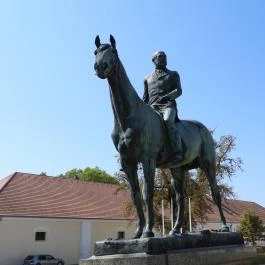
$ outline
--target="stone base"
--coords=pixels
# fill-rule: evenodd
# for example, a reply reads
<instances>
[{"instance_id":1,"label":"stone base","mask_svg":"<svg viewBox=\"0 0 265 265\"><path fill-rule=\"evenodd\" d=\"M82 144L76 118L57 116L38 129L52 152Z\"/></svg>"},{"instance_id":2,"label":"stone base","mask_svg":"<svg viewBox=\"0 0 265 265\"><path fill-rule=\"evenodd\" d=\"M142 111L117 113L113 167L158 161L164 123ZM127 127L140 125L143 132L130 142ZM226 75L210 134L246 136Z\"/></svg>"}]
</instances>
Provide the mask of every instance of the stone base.
<instances>
[{"instance_id":1,"label":"stone base","mask_svg":"<svg viewBox=\"0 0 265 265\"><path fill-rule=\"evenodd\" d=\"M187 249L209 247L213 247L237 245L244 245L243 238L241 234L234 232L211 232L207 230L200 233L194 233L180 234L173 236L154 237L146 238L135 239L125 240L110 240L100 241L96 242L94 252L94 256L99 256L121 254L144 253L155 255L168 253L168 251L173 251L183 249Z\"/></svg>"},{"instance_id":2,"label":"stone base","mask_svg":"<svg viewBox=\"0 0 265 265\"><path fill-rule=\"evenodd\" d=\"M232 246L213 247L205 248L201 248L180 250L168 252L166 254L152 255L144 253L125 254L121 254L101 256L93 256L88 259L83 259L79 261L79 265L147 265L174 265L178 264L185 265L244 265L251 264L250 258L256 256L256 249L253 247L237 246Z\"/></svg>"}]
</instances>

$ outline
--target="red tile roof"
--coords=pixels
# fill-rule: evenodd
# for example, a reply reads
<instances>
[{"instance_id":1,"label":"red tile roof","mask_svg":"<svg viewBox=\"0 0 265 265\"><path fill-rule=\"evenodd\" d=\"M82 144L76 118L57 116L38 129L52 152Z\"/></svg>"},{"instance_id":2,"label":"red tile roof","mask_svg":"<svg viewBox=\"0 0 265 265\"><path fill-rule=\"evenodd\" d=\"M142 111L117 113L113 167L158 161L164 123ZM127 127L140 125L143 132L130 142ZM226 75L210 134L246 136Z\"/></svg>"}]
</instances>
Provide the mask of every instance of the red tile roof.
<instances>
[{"instance_id":1,"label":"red tile roof","mask_svg":"<svg viewBox=\"0 0 265 265\"><path fill-rule=\"evenodd\" d=\"M118 186L111 184L107 184L61 178L56 177L43 176L32 174L16 172L0 181L0 216L39 217L62 218L106 219L121 220L129 219L124 214L125 207L130 200L130 195L128 191L117 191ZM223 202L223 210L228 223L239 223L247 209L252 210L265 222L265 208L253 202L237 200L227 200ZM214 204L212 207L213 212L207 215L208 222L219 222L220 218L217 208Z\"/></svg>"},{"instance_id":2,"label":"red tile roof","mask_svg":"<svg viewBox=\"0 0 265 265\"><path fill-rule=\"evenodd\" d=\"M0 193L1 191L9 181L12 177L14 174L12 174L3 179L0 179Z\"/></svg>"},{"instance_id":3,"label":"red tile roof","mask_svg":"<svg viewBox=\"0 0 265 265\"><path fill-rule=\"evenodd\" d=\"M67 218L105 219L126 219L123 213L127 203L130 200L129 193L125 191L120 191L116 193L118 186L114 185L76 180L66 179L17 172L0 181L0 216L40 217Z\"/></svg>"},{"instance_id":4,"label":"red tile roof","mask_svg":"<svg viewBox=\"0 0 265 265\"><path fill-rule=\"evenodd\" d=\"M222 204L222 208L227 222L234 223L239 223L242 219L246 211L249 210L253 212L261 218L264 223L265 223L265 208L258 204L254 202L238 200L224 200ZM213 212L209 214L207 214L208 222L219 222L220 218L219 213L217 208L213 203L212 208Z\"/></svg>"}]
</instances>

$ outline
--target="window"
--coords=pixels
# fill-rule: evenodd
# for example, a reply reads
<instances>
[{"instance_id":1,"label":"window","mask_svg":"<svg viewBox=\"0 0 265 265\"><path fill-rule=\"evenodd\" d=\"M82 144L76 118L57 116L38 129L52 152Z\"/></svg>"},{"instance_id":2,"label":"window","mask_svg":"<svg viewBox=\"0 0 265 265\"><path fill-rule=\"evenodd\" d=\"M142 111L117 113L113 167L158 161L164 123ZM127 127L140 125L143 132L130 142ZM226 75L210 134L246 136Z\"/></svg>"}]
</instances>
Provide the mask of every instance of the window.
<instances>
[{"instance_id":1,"label":"window","mask_svg":"<svg viewBox=\"0 0 265 265\"><path fill-rule=\"evenodd\" d=\"M56 258L52 257L54 256L48 255L46 256L46 260L54 260Z\"/></svg>"},{"instance_id":2,"label":"window","mask_svg":"<svg viewBox=\"0 0 265 265\"><path fill-rule=\"evenodd\" d=\"M33 256L28 256L24 259L27 260L33 260Z\"/></svg>"},{"instance_id":3,"label":"window","mask_svg":"<svg viewBox=\"0 0 265 265\"><path fill-rule=\"evenodd\" d=\"M125 239L125 232L123 231L118 231L117 235L117 239Z\"/></svg>"},{"instance_id":4,"label":"window","mask_svg":"<svg viewBox=\"0 0 265 265\"><path fill-rule=\"evenodd\" d=\"M36 232L35 235L35 241L45 241L46 239L46 232Z\"/></svg>"}]
</instances>

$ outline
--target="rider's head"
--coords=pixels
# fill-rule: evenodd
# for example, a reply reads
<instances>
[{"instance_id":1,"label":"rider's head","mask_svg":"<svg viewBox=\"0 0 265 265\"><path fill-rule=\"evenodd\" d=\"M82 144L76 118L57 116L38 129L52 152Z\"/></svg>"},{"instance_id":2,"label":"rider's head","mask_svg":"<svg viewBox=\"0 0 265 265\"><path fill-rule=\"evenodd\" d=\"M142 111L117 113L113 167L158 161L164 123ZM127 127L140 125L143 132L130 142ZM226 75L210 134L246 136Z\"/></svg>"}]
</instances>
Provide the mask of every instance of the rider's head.
<instances>
[{"instance_id":1,"label":"rider's head","mask_svg":"<svg viewBox=\"0 0 265 265\"><path fill-rule=\"evenodd\" d=\"M152 60L155 65L156 69L165 68L167 64L167 58L165 52L161 51L159 51L155 52L152 56Z\"/></svg>"}]
</instances>

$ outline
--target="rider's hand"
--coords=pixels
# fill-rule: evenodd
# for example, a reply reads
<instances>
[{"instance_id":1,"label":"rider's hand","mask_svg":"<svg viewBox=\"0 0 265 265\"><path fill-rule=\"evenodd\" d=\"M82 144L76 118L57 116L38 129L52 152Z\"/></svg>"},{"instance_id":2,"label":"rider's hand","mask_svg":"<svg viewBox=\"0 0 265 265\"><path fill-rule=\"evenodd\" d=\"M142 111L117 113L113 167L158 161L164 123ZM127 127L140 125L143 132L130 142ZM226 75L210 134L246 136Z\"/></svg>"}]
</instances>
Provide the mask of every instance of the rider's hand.
<instances>
[{"instance_id":1,"label":"rider's hand","mask_svg":"<svg viewBox=\"0 0 265 265\"><path fill-rule=\"evenodd\" d=\"M165 96L164 96L160 98L158 102L162 104L164 104L168 102L169 101L169 97Z\"/></svg>"}]
</instances>

